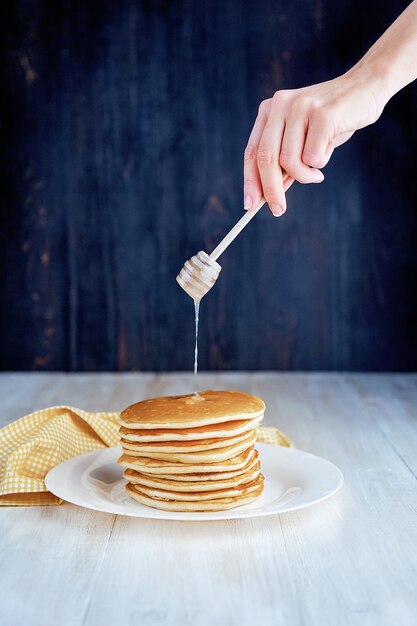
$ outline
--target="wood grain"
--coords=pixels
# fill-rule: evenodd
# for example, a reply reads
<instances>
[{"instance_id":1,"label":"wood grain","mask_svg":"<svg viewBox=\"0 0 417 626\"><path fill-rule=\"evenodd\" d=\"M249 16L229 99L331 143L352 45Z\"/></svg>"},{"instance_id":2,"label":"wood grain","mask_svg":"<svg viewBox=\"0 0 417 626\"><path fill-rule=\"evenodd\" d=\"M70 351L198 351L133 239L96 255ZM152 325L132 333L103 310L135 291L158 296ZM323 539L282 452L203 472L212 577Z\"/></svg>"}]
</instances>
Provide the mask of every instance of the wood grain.
<instances>
[{"instance_id":1,"label":"wood grain","mask_svg":"<svg viewBox=\"0 0 417 626\"><path fill-rule=\"evenodd\" d=\"M417 513L415 458L417 375L247 374L201 374L200 388L233 388L261 394L267 404L266 423L279 426L293 438L297 446L335 462L345 474L345 487L333 498L309 509L263 519L209 523L156 522L101 514L66 504L59 507L25 508L0 508L0 552L5 566L1 571L0 622L12 626L22 626L30 622L44 626L96 626L104 624L203 626L210 624L325 626L352 626L411 626L417 612L416 577ZM193 388L191 375L79 374L0 374L0 412L2 425L25 412L50 404L71 403L86 409L119 410L133 401L159 394L183 393Z\"/></svg>"},{"instance_id":2,"label":"wood grain","mask_svg":"<svg viewBox=\"0 0 417 626\"><path fill-rule=\"evenodd\" d=\"M281 88L291 88L331 78L352 65L408 2L368 2L366 12L359 0L302 0L292 3L277 0L145 1L22 0L0 6L0 122L1 146L0 189L2 208L0 239L0 369L190 371L193 359L193 308L174 280L185 260L201 249L212 250L242 213L242 153L260 101ZM263 210L223 257L221 278L202 304L200 357L202 369L407 370L417 369L416 277L417 273L415 155L417 151L416 88L415 84L393 99L376 125L362 131L334 155L322 185L294 186L288 194L289 212L279 221Z\"/></svg>"}]
</instances>

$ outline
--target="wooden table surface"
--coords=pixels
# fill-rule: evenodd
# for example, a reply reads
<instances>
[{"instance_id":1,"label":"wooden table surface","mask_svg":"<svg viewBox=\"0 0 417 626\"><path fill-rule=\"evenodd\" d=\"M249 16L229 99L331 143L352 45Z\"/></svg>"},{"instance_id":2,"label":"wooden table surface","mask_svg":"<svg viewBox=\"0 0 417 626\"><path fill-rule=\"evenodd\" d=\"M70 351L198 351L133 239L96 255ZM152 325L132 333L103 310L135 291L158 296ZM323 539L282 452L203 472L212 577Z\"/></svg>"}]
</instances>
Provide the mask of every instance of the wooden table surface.
<instances>
[{"instance_id":1,"label":"wooden table surface","mask_svg":"<svg viewBox=\"0 0 417 626\"><path fill-rule=\"evenodd\" d=\"M68 504L51 507L0 507L1 598L0 623L4 626L72 626L85 625L184 626L355 625L396 626L417 624L417 483L417 375L379 375L232 373L200 375L200 388L236 388L261 395L267 404L265 424L276 425L293 437L297 447L320 455L336 463L344 471L345 486L334 498L303 511L257 519L223 522L172 522L135 519L94 512ZM187 393L191 387L191 376L183 374L158 375L148 374L0 374L1 425L36 409L57 404L69 404L91 410L119 410L133 401L160 394Z\"/></svg>"}]
</instances>

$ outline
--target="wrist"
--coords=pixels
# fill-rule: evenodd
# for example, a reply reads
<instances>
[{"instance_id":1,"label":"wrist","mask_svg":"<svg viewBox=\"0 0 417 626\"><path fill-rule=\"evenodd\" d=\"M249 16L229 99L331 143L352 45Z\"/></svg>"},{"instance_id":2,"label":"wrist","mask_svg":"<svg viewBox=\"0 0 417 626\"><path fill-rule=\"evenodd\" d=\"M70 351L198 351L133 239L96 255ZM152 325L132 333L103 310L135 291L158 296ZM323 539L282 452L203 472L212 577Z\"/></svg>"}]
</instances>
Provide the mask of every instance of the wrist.
<instances>
[{"instance_id":1,"label":"wrist","mask_svg":"<svg viewBox=\"0 0 417 626\"><path fill-rule=\"evenodd\" d=\"M364 91L371 92L377 107L381 112L387 103L392 97L401 87L397 87L391 75L391 71L390 64L387 59L374 57L368 53L352 68L345 74L346 79L359 90Z\"/></svg>"}]
</instances>

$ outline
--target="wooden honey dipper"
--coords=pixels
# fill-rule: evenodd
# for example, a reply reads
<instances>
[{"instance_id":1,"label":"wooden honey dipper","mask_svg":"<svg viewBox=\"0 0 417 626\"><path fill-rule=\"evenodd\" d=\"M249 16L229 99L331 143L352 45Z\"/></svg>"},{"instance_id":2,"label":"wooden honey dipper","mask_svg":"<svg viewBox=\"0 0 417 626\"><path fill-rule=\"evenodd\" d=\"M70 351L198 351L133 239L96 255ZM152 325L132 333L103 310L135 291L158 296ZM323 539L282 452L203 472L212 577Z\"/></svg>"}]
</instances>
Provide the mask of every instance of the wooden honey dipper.
<instances>
[{"instance_id":1,"label":"wooden honey dipper","mask_svg":"<svg viewBox=\"0 0 417 626\"><path fill-rule=\"evenodd\" d=\"M236 237L257 213L266 201L263 196L254 209L247 211L217 246L209 256L205 251L201 251L186 262L176 278L177 282L192 299L196 302L200 302L201 298L214 286L222 267L216 262L219 257ZM284 171L283 176L283 182L288 176Z\"/></svg>"}]
</instances>

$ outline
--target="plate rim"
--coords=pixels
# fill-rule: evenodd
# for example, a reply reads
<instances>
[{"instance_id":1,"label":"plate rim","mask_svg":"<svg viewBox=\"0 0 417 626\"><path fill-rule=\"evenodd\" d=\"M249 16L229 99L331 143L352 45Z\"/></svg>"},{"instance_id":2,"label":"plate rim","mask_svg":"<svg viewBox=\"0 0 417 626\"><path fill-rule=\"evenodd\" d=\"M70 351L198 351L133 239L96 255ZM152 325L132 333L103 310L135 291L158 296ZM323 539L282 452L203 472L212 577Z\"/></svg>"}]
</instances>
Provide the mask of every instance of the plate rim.
<instances>
[{"instance_id":1,"label":"plate rim","mask_svg":"<svg viewBox=\"0 0 417 626\"><path fill-rule=\"evenodd\" d=\"M121 449L119 445L99 449L69 458L63 461L49 470L44 479L47 490L64 501L93 511L142 519L152 519L162 521L184 521L191 522L204 521L208 522L240 520L259 517L264 517L289 513L316 505L328 499L337 493L342 487L344 483L344 476L340 468L331 461L320 456L294 447L290 448L267 443L257 442L257 448L269 448L273 446L279 448L280 453L293 455L293 454L313 457L321 462L329 465L338 476L338 480L335 487L318 498L310 502L296 504L296 500L283 510L271 510L266 508L248 509L244 507L238 507L224 511L210 512L183 512L167 511L147 507L150 511L130 512L115 512L104 508L92 507L78 501L76 497L70 500L55 491L55 475L62 471L62 465L75 465L81 458L103 454L110 454ZM212 517L213 513L217 513L217 517Z\"/></svg>"}]
</instances>

